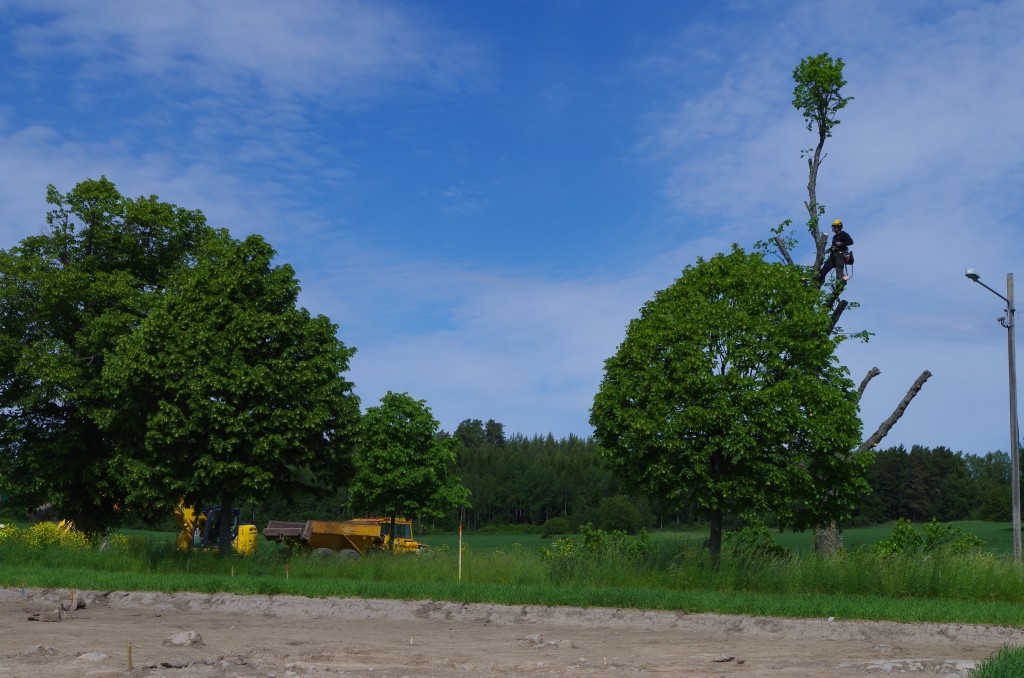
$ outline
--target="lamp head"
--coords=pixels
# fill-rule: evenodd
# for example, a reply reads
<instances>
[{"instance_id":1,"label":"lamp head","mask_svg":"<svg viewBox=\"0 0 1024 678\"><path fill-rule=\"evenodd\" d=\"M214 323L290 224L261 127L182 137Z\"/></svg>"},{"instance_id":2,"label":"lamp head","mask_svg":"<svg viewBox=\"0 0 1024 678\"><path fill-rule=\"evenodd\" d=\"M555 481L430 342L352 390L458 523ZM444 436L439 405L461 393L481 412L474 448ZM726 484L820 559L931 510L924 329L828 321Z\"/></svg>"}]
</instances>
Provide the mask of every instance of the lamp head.
<instances>
[{"instance_id":1,"label":"lamp head","mask_svg":"<svg viewBox=\"0 0 1024 678\"><path fill-rule=\"evenodd\" d=\"M978 282L981 276L976 272L976 270L972 268L965 269L965 276L973 281Z\"/></svg>"}]
</instances>

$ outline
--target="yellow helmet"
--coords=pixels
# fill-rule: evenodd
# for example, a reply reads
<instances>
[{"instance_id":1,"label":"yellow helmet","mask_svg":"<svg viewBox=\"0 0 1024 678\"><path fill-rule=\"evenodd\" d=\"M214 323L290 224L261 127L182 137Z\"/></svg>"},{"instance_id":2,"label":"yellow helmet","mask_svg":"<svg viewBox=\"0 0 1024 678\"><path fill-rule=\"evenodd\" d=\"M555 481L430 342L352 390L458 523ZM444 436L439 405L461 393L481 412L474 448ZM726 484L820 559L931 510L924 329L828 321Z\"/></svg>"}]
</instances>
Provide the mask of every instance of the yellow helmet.
<instances>
[{"instance_id":1,"label":"yellow helmet","mask_svg":"<svg viewBox=\"0 0 1024 678\"><path fill-rule=\"evenodd\" d=\"M838 227L842 228L843 224L843 222L839 219L837 219L832 222L832 226L834 227L838 226Z\"/></svg>"}]
</instances>

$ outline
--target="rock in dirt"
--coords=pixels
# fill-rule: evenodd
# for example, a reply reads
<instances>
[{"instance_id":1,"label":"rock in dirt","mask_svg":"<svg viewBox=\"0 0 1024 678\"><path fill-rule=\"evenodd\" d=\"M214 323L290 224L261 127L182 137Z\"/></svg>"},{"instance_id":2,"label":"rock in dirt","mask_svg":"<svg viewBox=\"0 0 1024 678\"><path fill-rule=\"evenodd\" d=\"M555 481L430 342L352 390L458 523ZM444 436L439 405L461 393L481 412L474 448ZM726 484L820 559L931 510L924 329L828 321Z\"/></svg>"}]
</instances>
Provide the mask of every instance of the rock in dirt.
<instances>
[{"instance_id":1,"label":"rock in dirt","mask_svg":"<svg viewBox=\"0 0 1024 678\"><path fill-rule=\"evenodd\" d=\"M110 656L105 653L96 651L97 652L90 652L84 653L78 656L79 660L87 661L91 661L95 662L108 660Z\"/></svg>"},{"instance_id":2,"label":"rock in dirt","mask_svg":"<svg viewBox=\"0 0 1024 678\"><path fill-rule=\"evenodd\" d=\"M61 609L65 611L73 611L79 609L83 609L87 607L87 601L84 597L74 596L62 601L60 604Z\"/></svg>"},{"instance_id":3,"label":"rock in dirt","mask_svg":"<svg viewBox=\"0 0 1024 678\"><path fill-rule=\"evenodd\" d=\"M521 639L522 643L529 647L536 648L547 648L556 647L562 649L571 649L575 647L572 642L568 640L557 640L545 641L542 634L532 634Z\"/></svg>"},{"instance_id":4,"label":"rock in dirt","mask_svg":"<svg viewBox=\"0 0 1024 678\"><path fill-rule=\"evenodd\" d=\"M43 611L32 614L28 617L28 621L55 622L61 622L67 614L59 608L51 611Z\"/></svg>"},{"instance_id":5,"label":"rock in dirt","mask_svg":"<svg viewBox=\"0 0 1024 678\"><path fill-rule=\"evenodd\" d=\"M171 636L164 641L164 645L171 646L197 646L204 645L201 635L193 630L186 632L180 632Z\"/></svg>"},{"instance_id":6,"label":"rock in dirt","mask_svg":"<svg viewBox=\"0 0 1024 678\"><path fill-rule=\"evenodd\" d=\"M50 656L60 653L58 649L50 646L34 645L29 648L22 654L27 655Z\"/></svg>"},{"instance_id":7,"label":"rock in dirt","mask_svg":"<svg viewBox=\"0 0 1024 678\"><path fill-rule=\"evenodd\" d=\"M733 661L735 658L735 656L727 655L720 655L711 661L718 663L724 663Z\"/></svg>"}]
</instances>

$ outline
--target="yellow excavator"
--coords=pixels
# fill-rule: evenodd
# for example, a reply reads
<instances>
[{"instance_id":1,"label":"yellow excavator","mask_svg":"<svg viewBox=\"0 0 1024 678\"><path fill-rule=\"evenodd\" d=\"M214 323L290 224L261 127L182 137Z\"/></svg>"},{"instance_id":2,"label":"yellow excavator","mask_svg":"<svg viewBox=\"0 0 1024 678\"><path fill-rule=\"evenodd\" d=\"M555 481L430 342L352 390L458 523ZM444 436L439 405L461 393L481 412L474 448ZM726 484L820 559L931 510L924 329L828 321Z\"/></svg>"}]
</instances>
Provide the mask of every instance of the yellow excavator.
<instances>
[{"instance_id":1,"label":"yellow excavator","mask_svg":"<svg viewBox=\"0 0 1024 678\"><path fill-rule=\"evenodd\" d=\"M180 529L176 542L178 550L184 551L193 550L213 550L219 548L219 522L221 511L221 506L208 506L197 512L193 506L186 506L180 501L174 508L174 514ZM256 551L258 531L254 524L241 522L239 508L232 508L230 541L233 551L240 555L250 555Z\"/></svg>"}]
</instances>

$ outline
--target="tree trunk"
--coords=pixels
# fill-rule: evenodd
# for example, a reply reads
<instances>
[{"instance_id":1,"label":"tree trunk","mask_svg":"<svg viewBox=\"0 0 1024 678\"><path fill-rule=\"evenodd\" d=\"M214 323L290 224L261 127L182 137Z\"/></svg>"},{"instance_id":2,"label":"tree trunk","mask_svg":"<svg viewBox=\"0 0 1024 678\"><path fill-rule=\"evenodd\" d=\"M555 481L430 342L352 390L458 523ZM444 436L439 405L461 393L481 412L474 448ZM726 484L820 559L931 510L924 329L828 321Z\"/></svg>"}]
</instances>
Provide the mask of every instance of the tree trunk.
<instances>
[{"instance_id":1,"label":"tree trunk","mask_svg":"<svg viewBox=\"0 0 1024 678\"><path fill-rule=\"evenodd\" d=\"M219 522L218 539L219 554L223 557L228 555L231 551L231 532L233 496L229 493L224 493L221 498L221 503L218 522Z\"/></svg>"},{"instance_id":2,"label":"tree trunk","mask_svg":"<svg viewBox=\"0 0 1024 678\"><path fill-rule=\"evenodd\" d=\"M827 130L819 126L819 140L812 157L808 158L809 173L808 186L808 200L805 204L809 217L809 231L815 243L815 260L814 267L815 271L819 270L824 260L825 246L827 235L821 233L818 223L820 212L816 196L816 181L821 162L824 158L822 152L827 136Z\"/></svg>"},{"instance_id":3,"label":"tree trunk","mask_svg":"<svg viewBox=\"0 0 1024 678\"><path fill-rule=\"evenodd\" d=\"M929 370L925 370L913 383L907 393L889 417L879 426L877 430L858 447L857 452L863 452L871 449L878 445L902 416L910 403L920 390L924 384L932 375ZM815 551L825 557L829 557L842 550L842 530L834 520L825 525L819 525L815 532ZM876 366L867 373L858 390L858 400L862 396L867 384L881 372Z\"/></svg>"},{"instance_id":4,"label":"tree trunk","mask_svg":"<svg viewBox=\"0 0 1024 678\"><path fill-rule=\"evenodd\" d=\"M842 551L842 532L841 528L836 521L830 521L828 524L819 526L815 532L814 549L816 553L824 557L831 557Z\"/></svg>"},{"instance_id":5,"label":"tree trunk","mask_svg":"<svg viewBox=\"0 0 1024 678\"><path fill-rule=\"evenodd\" d=\"M720 561L720 557L723 531L723 513L721 509L716 509L712 516L710 529L709 546L709 550L713 566L717 569Z\"/></svg>"}]
</instances>

